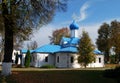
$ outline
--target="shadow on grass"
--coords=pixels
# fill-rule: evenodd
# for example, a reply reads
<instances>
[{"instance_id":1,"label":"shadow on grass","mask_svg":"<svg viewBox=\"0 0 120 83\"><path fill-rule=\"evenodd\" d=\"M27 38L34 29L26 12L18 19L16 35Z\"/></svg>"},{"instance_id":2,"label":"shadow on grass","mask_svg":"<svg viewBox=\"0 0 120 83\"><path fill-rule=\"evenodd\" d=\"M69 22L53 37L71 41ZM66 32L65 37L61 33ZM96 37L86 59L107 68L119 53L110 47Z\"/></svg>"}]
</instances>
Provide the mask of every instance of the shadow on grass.
<instances>
[{"instance_id":1,"label":"shadow on grass","mask_svg":"<svg viewBox=\"0 0 120 83\"><path fill-rule=\"evenodd\" d=\"M103 77L103 71L99 70L54 70L50 71L52 70L48 71L48 70L46 71L13 71L12 75L7 77L6 78L7 83L22 83L20 82L25 83L118 83L113 79L111 79Z\"/></svg>"},{"instance_id":2,"label":"shadow on grass","mask_svg":"<svg viewBox=\"0 0 120 83\"><path fill-rule=\"evenodd\" d=\"M105 70L103 76L104 74L104 78L105 77L114 79L118 82L116 83L120 83L120 66L117 66L117 67L113 69L109 69Z\"/></svg>"}]
</instances>

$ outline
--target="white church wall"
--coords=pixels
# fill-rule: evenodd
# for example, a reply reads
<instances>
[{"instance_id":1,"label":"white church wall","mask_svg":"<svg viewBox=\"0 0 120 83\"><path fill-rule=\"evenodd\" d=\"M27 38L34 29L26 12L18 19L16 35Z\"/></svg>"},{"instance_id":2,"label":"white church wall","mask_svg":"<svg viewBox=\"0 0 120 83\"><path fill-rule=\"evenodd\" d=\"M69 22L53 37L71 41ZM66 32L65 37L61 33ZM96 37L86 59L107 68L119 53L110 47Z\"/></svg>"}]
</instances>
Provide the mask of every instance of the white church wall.
<instances>
[{"instance_id":1,"label":"white church wall","mask_svg":"<svg viewBox=\"0 0 120 83\"><path fill-rule=\"evenodd\" d=\"M48 59L48 63L51 65L55 65L55 55L53 54L49 54Z\"/></svg>"},{"instance_id":2,"label":"white church wall","mask_svg":"<svg viewBox=\"0 0 120 83\"><path fill-rule=\"evenodd\" d=\"M58 68L80 68L80 66L77 59L78 55L74 53L58 53L56 54L56 67L58 67ZM71 59L73 59L72 61ZM58 57L60 57L58 58ZM58 59L60 59L58 60Z\"/></svg>"},{"instance_id":3,"label":"white church wall","mask_svg":"<svg viewBox=\"0 0 120 83\"><path fill-rule=\"evenodd\" d=\"M55 66L59 68L81 68L80 64L78 62L78 57L79 55L75 53L57 53L56 56L56 62ZM88 65L87 67L104 67L104 56L102 55L97 55L96 57L96 61L89 64ZM71 61L72 58L73 56L73 62L71 62L72 60ZM59 61L58 59L59 56Z\"/></svg>"},{"instance_id":4,"label":"white church wall","mask_svg":"<svg viewBox=\"0 0 120 83\"><path fill-rule=\"evenodd\" d=\"M24 67L25 59L26 54L24 54L26 53L22 54L22 63L21 61L22 67Z\"/></svg>"},{"instance_id":5,"label":"white church wall","mask_svg":"<svg viewBox=\"0 0 120 83\"><path fill-rule=\"evenodd\" d=\"M63 54L59 53L56 53L56 62L55 66L59 68L63 68L68 67L68 55L67 57L66 53L61 53Z\"/></svg>"},{"instance_id":6,"label":"white church wall","mask_svg":"<svg viewBox=\"0 0 120 83\"><path fill-rule=\"evenodd\" d=\"M102 55L96 55L96 57L95 62L93 62L86 67L104 67L104 56Z\"/></svg>"},{"instance_id":7,"label":"white church wall","mask_svg":"<svg viewBox=\"0 0 120 83\"><path fill-rule=\"evenodd\" d=\"M78 57L79 55L75 53L56 53L56 55L51 54L47 53L49 54L45 53L33 53L32 55L31 66L38 67L40 67L47 64L52 65L54 65L59 68L80 68L81 67L79 63L78 62ZM102 55L97 55L96 58L95 62L90 63L87 67L104 67L104 56ZM24 66L25 58L26 54L23 54L22 57L22 61L21 64L22 62L22 66ZM15 61L15 55L13 55L12 59ZM48 59L46 62L45 60L47 56L48 58ZM20 64L20 60L19 58L18 64ZM15 51L14 51L13 54L17 52ZM73 62L71 62L72 60L71 59L73 58ZM58 58L59 56L59 60L58 62Z\"/></svg>"},{"instance_id":8,"label":"white church wall","mask_svg":"<svg viewBox=\"0 0 120 83\"><path fill-rule=\"evenodd\" d=\"M33 63L32 61L32 66L36 67L40 67L44 65L48 65L46 64L50 65L54 65L54 60L55 62L54 58L55 60L54 55L43 53L34 53L34 55L33 55L35 60L34 61Z\"/></svg>"},{"instance_id":9,"label":"white church wall","mask_svg":"<svg viewBox=\"0 0 120 83\"><path fill-rule=\"evenodd\" d=\"M71 69L72 68L80 68L80 64L78 62L78 57L79 55L75 53L71 53L69 54L70 56L70 62L71 62L71 57L73 57L73 62L72 63L69 63Z\"/></svg>"}]
</instances>

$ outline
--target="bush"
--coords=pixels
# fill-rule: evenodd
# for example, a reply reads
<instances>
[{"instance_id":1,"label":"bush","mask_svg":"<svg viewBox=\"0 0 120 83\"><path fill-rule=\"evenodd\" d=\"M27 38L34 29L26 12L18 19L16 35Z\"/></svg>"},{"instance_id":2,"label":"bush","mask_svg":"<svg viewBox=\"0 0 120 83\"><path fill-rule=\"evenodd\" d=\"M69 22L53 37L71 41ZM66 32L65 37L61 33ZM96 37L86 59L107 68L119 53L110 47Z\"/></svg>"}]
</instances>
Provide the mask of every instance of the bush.
<instances>
[{"instance_id":1,"label":"bush","mask_svg":"<svg viewBox=\"0 0 120 83\"><path fill-rule=\"evenodd\" d=\"M115 56L116 55L110 55L110 62L111 64L115 64L116 63Z\"/></svg>"},{"instance_id":2,"label":"bush","mask_svg":"<svg viewBox=\"0 0 120 83\"><path fill-rule=\"evenodd\" d=\"M28 50L25 57L25 65L24 63L25 67L30 67L30 63L31 59L30 51Z\"/></svg>"},{"instance_id":3,"label":"bush","mask_svg":"<svg viewBox=\"0 0 120 83\"><path fill-rule=\"evenodd\" d=\"M41 66L41 68L57 68L55 66L51 65L47 65L49 64Z\"/></svg>"}]
</instances>

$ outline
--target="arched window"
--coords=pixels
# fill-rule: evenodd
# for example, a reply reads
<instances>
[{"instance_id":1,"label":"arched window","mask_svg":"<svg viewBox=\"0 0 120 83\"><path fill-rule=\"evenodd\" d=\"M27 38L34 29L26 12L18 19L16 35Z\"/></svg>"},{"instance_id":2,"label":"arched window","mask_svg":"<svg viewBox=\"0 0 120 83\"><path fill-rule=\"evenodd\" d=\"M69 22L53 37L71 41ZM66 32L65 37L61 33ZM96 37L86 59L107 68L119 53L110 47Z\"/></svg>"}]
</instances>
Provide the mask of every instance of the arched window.
<instances>
[{"instance_id":1,"label":"arched window","mask_svg":"<svg viewBox=\"0 0 120 83\"><path fill-rule=\"evenodd\" d=\"M48 62L48 56L45 57L45 62Z\"/></svg>"},{"instance_id":2,"label":"arched window","mask_svg":"<svg viewBox=\"0 0 120 83\"><path fill-rule=\"evenodd\" d=\"M101 63L101 58L99 56L99 63Z\"/></svg>"},{"instance_id":3,"label":"arched window","mask_svg":"<svg viewBox=\"0 0 120 83\"><path fill-rule=\"evenodd\" d=\"M59 56L57 56L57 63L59 63Z\"/></svg>"}]
</instances>

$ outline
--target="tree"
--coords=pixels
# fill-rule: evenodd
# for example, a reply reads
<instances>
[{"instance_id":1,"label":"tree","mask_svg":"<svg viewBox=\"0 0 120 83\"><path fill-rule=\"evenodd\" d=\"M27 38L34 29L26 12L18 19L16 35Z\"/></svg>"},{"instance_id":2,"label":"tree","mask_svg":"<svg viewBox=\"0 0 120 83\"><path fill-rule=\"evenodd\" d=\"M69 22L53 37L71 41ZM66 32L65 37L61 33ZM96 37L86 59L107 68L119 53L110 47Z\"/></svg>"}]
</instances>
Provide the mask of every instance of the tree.
<instances>
[{"instance_id":1,"label":"tree","mask_svg":"<svg viewBox=\"0 0 120 83\"><path fill-rule=\"evenodd\" d=\"M4 52L5 50L3 64L2 69L2 73L3 75L7 75L11 74L12 56L14 36L12 35L16 34L14 33L21 34L21 36L23 36L25 35L21 33L24 31L28 34L30 29L31 31L39 25L41 28L41 26L49 23L52 19L56 11L56 10L65 11L66 9L66 0L2 0L1 6L0 13L3 19L3 23L5 32L5 43Z\"/></svg>"},{"instance_id":2,"label":"tree","mask_svg":"<svg viewBox=\"0 0 120 83\"><path fill-rule=\"evenodd\" d=\"M30 50L28 50L25 57L25 65L24 63L25 67L30 67L30 63L31 59Z\"/></svg>"},{"instance_id":3,"label":"tree","mask_svg":"<svg viewBox=\"0 0 120 83\"><path fill-rule=\"evenodd\" d=\"M99 33L98 38L96 44L97 44L99 51L100 49L103 53L104 51L105 57L105 62L107 63L109 60L109 53L111 48L114 47L115 55L116 64L117 63L119 63L120 59L120 41L119 43L120 39L120 22L119 22L115 20L116 21L112 21L111 24L104 23L100 28L98 31L98 35Z\"/></svg>"},{"instance_id":4,"label":"tree","mask_svg":"<svg viewBox=\"0 0 120 83\"><path fill-rule=\"evenodd\" d=\"M37 48L38 46L37 42L36 41L32 41L32 42L29 43L31 44L27 44L27 48L33 50Z\"/></svg>"},{"instance_id":5,"label":"tree","mask_svg":"<svg viewBox=\"0 0 120 83\"><path fill-rule=\"evenodd\" d=\"M0 42L0 50L1 48L0 57L0 62L4 61L3 60L4 50L4 42L3 37L1 37Z\"/></svg>"},{"instance_id":6,"label":"tree","mask_svg":"<svg viewBox=\"0 0 120 83\"><path fill-rule=\"evenodd\" d=\"M69 37L70 36L70 32L68 28L67 27L65 28L58 29L54 31L53 30L52 36L49 36L51 44L55 44L56 45L60 44L60 41L63 36L65 37Z\"/></svg>"},{"instance_id":7,"label":"tree","mask_svg":"<svg viewBox=\"0 0 120 83\"><path fill-rule=\"evenodd\" d=\"M100 51L104 52L105 56L105 62L107 63L109 60L109 53L111 46L111 44L110 39L111 41L110 36L110 28L109 24L105 23L102 25L101 25L99 30L98 31L98 37L96 42L97 46Z\"/></svg>"},{"instance_id":8,"label":"tree","mask_svg":"<svg viewBox=\"0 0 120 83\"><path fill-rule=\"evenodd\" d=\"M0 41L0 47L1 51L0 56L0 62L4 61L3 60L4 50L4 37L3 39L4 34L4 30L3 25L4 27L3 18L1 14L0 15L0 38L1 36Z\"/></svg>"},{"instance_id":9,"label":"tree","mask_svg":"<svg viewBox=\"0 0 120 83\"><path fill-rule=\"evenodd\" d=\"M112 46L116 49L114 50L115 52L115 59L116 63L119 63L120 61L120 22L119 22L115 20L116 21L112 21L111 24L111 31L110 29L111 34L111 38Z\"/></svg>"},{"instance_id":10,"label":"tree","mask_svg":"<svg viewBox=\"0 0 120 83\"><path fill-rule=\"evenodd\" d=\"M82 34L82 36L80 40L78 48L79 52L80 57L79 55L78 59L78 63L79 63L86 68L86 66L90 63L95 60L95 56L93 52L94 48L93 43L92 45L91 40L87 32L83 31Z\"/></svg>"}]
</instances>

